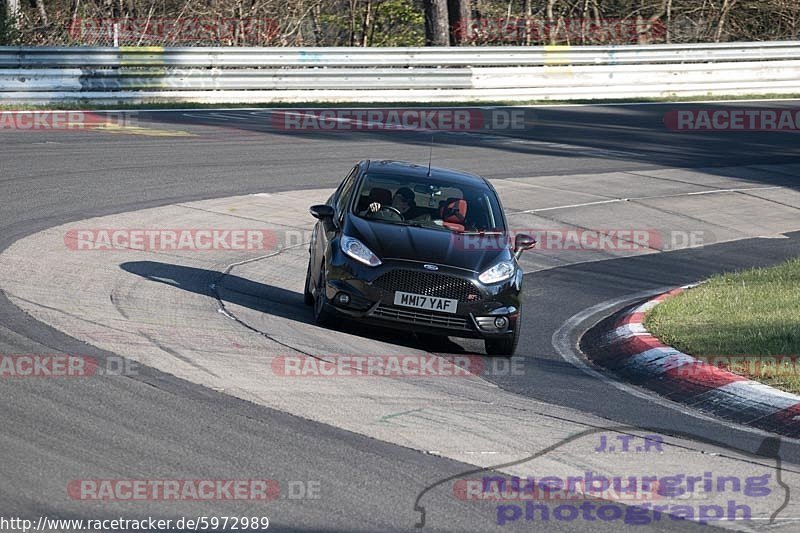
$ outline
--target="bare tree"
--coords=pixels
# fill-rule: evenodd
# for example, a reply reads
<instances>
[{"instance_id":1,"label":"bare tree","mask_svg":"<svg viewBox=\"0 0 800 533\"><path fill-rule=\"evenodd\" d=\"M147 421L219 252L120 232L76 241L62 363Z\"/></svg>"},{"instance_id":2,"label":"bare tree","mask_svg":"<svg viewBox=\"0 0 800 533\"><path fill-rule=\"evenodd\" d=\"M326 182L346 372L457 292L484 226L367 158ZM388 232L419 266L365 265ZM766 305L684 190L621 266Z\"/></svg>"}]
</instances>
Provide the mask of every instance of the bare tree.
<instances>
[{"instance_id":1,"label":"bare tree","mask_svg":"<svg viewBox=\"0 0 800 533\"><path fill-rule=\"evenodd\" d=\"M523 26L524 32L524 39L523 44L529 46L532 42L532 33L531 31L533 22L532 19L532 0L524 0L523 4L524 18Z\"/></svg>"},{"instance_id":2,"label":"bare tree","mask_svg":"<svg viewBox=\"0 0 800 533\"><path fill-rule=\"evenodd\" d=\"M721 10L718 23L716 32L714 38L714 42L719 42L723 33L727 19L729 13L732 7L736 4L736 0L724 0Z\"/></svg>"},{"instance_id":3,"label":"bare tree","mask_svg":"<svg viewBox=\"0 0 800 533\"><path fill-rule=\"evenodd\" d=\"M233 45L395 46L403 44L455 45L478 44L613 44L670 42L675 43L726 41L797 40L800 29L800 0L257 0L0 0L6 20L0 22L0 36L7 42L35 45L109 44L108 19L123 19L119 42L131 46ZM200 33L209 37L190 39L191 31L168 31L154 21L185 21L189 19L218 22L218 29Z\"/></svg>"},{"instance_id":4,"label":"bare tree","mask_svg":"<svg viewBox=\"0 0 800 533\"><path fill-rule=\"evenodd\" d=\"M372 8L373 10L372 0L365 0L365 5L363 18L361 46L365 47L369 46L369 38L372 25Z\"/></svg>"},{"instance_id":5,"label":"bare tree","mask_svg":"<svg viewBox=\"0 0 800 533\"><path fill-rule=\"evenodd\" d=\"M450 45L458 45L463 43L468 39L471 20L471 11L470 0L448 0L447 5L448 9Z\"/></svg>"},{"instance_id":6,"label":"bare tree","mask_svg":"<svg viewBox=\"0 0 800 533\"><path fill-rule=\"evenodd\" d=\"M43 0L35 0L36 6L43 26L45 27L49 26L49 20L44 4Z\"/></svg>"},{"instance_id":7,"label":"bare tree","mask_svg":"<svg viewBox=\"0 0 800 533\"><path fill-rule=\"evenodd\" d=\"M447 0L424 0L426 45L439 46L447 46L449 43L449 32Z\"/></svg>"},{"instance_id":8,"label":"bare tree","mask_svg":"<svg viewBox=\"0 0 800 533\"><path fill-rule=\"evenodd\" d=\"M556 36L558 32L558 27L553 27L555 16L554 12L555 5L558 0L547 0L546 9L546 26L548 35L548 39L550 44L556 44Z\"/></svg>"},{"instance_id":9,"label":"bare tree","mask_svg":"<svg viewBox=\"0 0 800 533\"><path fill-rule=\"evenodd\" d=\"M6 0L6 14L7 18L16 23L20 17L20 9L19 0Z\"/></svg>"},{"instance_id":10,"label":"bare tree","mask_svg":"<svg viewBox=\"0 0 800 533\"><path fill-rule=\"evenodd\" d=\"M666 3L665 8L666 17L665 30L665 42L668 44L672 42L671 39L672 12L673 0L665 0Z\"/></svg>"},{"instance_id":11,"label":"bare tree","mask_svg":"<svg viewBox=\"0 0 800 533\"><path fill-rule=\"evenodd\" d=\"M321 9L321 3L317 1L310 12L310 14L314 38L316 46L321 46L323 41L323 35L322 28L320 23Z\"/></svg>"},{"instance_id":12,"label":"bare tree","mask_svg":"<svg viewBox=\"0 0 800 533\"><path fill-rule=\"evenodd\" d=\"M72 0L70 25L73 26L76 22L78 14L78 11L80 7L80 0Z\"/></svg>"}]
</instances>

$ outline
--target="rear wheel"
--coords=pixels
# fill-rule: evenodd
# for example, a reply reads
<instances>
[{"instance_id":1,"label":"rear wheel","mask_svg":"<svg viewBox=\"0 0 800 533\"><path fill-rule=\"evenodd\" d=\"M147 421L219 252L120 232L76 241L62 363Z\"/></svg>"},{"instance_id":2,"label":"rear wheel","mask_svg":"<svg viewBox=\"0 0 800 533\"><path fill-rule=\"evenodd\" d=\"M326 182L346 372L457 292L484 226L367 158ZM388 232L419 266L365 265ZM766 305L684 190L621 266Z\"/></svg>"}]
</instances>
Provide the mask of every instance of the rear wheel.
<instances>
[{"instance_id":1,"label":"rear wheel","mask_svg":"<svg viewBox=\"0 0 800 533\"><path fill-rule=\"evenodd\" d=\"M514 355L519 341L521 325L521 313L517 318L513 334L499 338L488 338L484 339L485 349L488 356L501 356L510 357Z\"/></svg>"},{"instance_id":2,"label":"rear wheel","mask_svg":"<svg viewBox=\"0 0 800 533\"><path fill-rule=\"evenodd\" d=\"M314 321L317 326L325 326L331 324L332 313L326 308L325 299L326 276L325 273L325 265L324 262L321 266L317 284L314 294Z\"/></svg>"}]
</instances>

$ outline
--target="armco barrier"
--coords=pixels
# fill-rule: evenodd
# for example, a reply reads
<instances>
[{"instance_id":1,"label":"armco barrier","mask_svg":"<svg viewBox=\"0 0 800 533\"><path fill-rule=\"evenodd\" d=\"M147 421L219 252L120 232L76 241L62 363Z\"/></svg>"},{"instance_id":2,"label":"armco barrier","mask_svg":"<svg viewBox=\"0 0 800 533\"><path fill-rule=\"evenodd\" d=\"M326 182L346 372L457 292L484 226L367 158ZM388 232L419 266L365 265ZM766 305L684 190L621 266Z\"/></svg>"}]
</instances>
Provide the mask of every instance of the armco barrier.
<instances>
[{"instance_id":1,"label":"armco barrier","mask_svg":"<svg viewBox=\"0 0 800 533\"><path fill-rule=\"evenodd\" d=\"M777 42L670 45L421 48L82 48L0 47L0 102L45 102L79 100L134 102L163 101L234 102L348 101L353 102L423 102L572 99L792 93L800 91L800 42Z\"/></svg>"}]
</instances>

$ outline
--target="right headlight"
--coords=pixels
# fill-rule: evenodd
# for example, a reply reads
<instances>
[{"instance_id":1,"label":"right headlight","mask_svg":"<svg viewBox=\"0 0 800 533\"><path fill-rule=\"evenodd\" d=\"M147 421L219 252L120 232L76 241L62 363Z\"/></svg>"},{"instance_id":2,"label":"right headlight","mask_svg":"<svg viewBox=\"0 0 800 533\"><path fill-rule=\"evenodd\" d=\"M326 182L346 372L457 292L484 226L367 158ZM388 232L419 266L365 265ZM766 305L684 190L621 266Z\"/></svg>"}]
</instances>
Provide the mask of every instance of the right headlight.
<instances>
[{"instance_id":1,"label":"right headlight","mask_svg":"<svg viewBox=\"0 0 800 533\"><path fill-rule=\"evenodd\" d=\"M340 240L340 246L342 251L348 256L360 262L372 267L379 266L382 262L369 248L360 241L352 237L344 236Z\"/></svg>"},{"instance_id":2,"label":"right headlight","mask_svg":"<svg viewBox=\"0 0 800 533\"><path fill-rule=\"evenodd\" d=\"M507 280L514 276L516 269L516 267L512 261L503 261L496 264L479 275L478 279L484 284L492 284Z\"/></svg>"}]
</instances>

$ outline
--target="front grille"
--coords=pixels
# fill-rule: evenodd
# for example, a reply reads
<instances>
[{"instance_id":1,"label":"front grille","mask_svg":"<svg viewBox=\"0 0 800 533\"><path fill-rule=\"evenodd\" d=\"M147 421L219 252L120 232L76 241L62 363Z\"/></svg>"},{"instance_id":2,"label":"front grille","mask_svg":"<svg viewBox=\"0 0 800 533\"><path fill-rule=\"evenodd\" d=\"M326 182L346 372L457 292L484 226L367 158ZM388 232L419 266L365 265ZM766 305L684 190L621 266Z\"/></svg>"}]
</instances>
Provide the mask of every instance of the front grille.
<instances>
[{"instance_id":1,"label":"front grille","mask_svg":"<svg viewBox=\"0 0 800 533\"><path fill-rule=\"evenodd\" d=\"M453 329L469 330L467 318L451 315L447 315L426 311L401 308L379 304L371 316L400 322L448 328Z\"/></svg>"},{"instance_id":2,"label":"front grille","mask_svg":"<svg viewBox=\"0 0 800 533\"><path fill-rule=\"evenodd\" d=\"M458 300L460 302L475 302L482 299L481 293L469 280L444 274L413 270L395 269L380 276L373 282L374 286L390 292L399 291L417 294Z\"/></svg>"}]
</instances>

